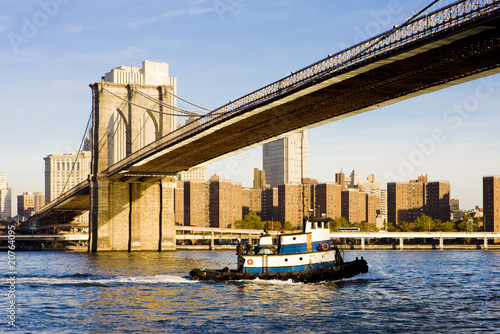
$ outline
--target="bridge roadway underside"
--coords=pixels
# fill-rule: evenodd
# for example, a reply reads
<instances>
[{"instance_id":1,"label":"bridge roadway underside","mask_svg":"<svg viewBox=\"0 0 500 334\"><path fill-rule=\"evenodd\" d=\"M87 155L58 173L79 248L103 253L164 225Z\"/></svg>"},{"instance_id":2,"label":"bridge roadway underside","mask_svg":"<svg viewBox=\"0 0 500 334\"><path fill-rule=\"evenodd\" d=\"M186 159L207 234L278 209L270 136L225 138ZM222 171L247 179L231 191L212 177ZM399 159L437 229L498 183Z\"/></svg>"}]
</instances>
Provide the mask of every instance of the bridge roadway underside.
<instances>
[{"instance_id":1,"label":"bridge roadway underside","mask_svg":"<svg viewBox=\"0 0 500 334\"><path fill-rule=\"evenodd\" d=\"M374 109L429 92L499 72L500 53L499 28L499 21L498 17L484 25L472 27L438 39L428 40L424 39L377 59L348 68L345 72L310 83L307 87L277 98L270 102L242 110L234 117L215 127L193 134L190 139L180 142L160 140L154 144L154 150L131 156L104 172L108 178L126 181L127 177L123 170L138 173L175 173L205 162L213 161L232 152L236 152L269 140L273 137L299 129L308 128Z\"/></svg>"}]
</instances>

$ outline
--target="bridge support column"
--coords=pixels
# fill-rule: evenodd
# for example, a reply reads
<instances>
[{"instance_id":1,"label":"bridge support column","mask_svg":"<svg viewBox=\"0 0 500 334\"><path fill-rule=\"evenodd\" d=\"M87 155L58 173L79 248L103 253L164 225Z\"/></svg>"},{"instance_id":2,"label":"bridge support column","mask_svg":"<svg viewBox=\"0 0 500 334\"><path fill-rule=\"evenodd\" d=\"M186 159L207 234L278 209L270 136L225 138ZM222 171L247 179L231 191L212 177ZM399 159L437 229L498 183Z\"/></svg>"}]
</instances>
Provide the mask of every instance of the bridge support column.
<instances>
[{"instance_id":1,"label":"bridge support column","mask_svg":"<svg viewBox=\"0 0 500 334\"><path fill-rule=\"evenodd\" d=\"M404 240L402 236L400 238L399 249L402 250L404 249L404 244L403 240Z\"/></svg>"},{"instance_id":2,"label":"bridge support column","mask_svg":"<svg viewBox=\"0 0 500 334\"><path fill-rule=\"evenodd\" d=\"M443 250L444 248L444 240L442 236L441 236L439 240L439 244L440 250Z\"/></svg>"},{"instance_id":3,"label":"bridge support column","mask_svg":"<svg viewBox=\"0 0 500 334\"><path fill-rule=\"evenodd\" d=\"M488 249L488 240L486 236L484 239L484 248L485 250Z\"/></svg>"},{"instance_id":4,"label":"bridge support column","mask_svg":"<svg viewBox=\"0 0 500 334\"><path fill-rule=\"evenodd\" d=\"M364 250L365 248L365 240L364 235L361 239L361 249Z\"/></svg>"},{"instance_id":5,"label":"bridge support column","mask_svg":"<svg viewBox=\"0 0 500 334\"><path fill-rule=\"evenodd\" d=\"M157 183L139 183L115 182L93 176L90 183L90 228L89 251L93 252L114 250L121 251L152 250L175 250L175 235L173 190L175 185L175 179L166 178Z\"/></svg>"}]
</instances>

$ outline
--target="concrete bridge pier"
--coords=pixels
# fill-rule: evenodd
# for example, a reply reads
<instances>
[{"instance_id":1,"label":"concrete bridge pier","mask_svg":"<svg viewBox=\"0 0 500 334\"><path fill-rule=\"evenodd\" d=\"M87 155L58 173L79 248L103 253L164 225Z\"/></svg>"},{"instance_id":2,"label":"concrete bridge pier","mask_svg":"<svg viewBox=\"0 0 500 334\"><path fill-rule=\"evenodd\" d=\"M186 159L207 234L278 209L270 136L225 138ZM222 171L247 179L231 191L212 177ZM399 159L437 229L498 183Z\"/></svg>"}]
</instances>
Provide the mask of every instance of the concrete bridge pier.
<instances>
[{"instance_id":1,"label":"concrete bridge pier","mask_svg":"<svg viewBox=\"0 0 500 334\"><path fill-rule=\"evenodd\" d=\"M484 249L487 250L488 248L488 240L486 236L484 239Z\"/></svg>"},{"instance_id":2,"label":"concrete bridge pier","mask_svg":"<svg viewBox=\"0 0 500 334\"><path fill-rule=\"evenodd\" d=\"M444 240L442 236L441 236L439 240L439 244L440 250L444 250Z\"/></svg>"},{"instance_id":3,"label":"concrete bridge pier","mask_svg":"<svg viewBox=\"0 0 500 334\"><path fill-rule=\"evenodd\" d=\"M159 181L150 183L142 181L141 183L125 182L118 182L100 177L92 176L90 180L90 219L89 252L106 251L134 251L153 250L158 251L175 250L174 197L175 177L164 178Z\"/></svg>"},{"instance_id":4,"label":"concrete bridge pier","mask_svg":"<svg viewBox=\"0 0 500 334\"><path fill-rule=\"evenodd\" d=\"M399 248L401 250L403 250L404 246L404 242L403 241L404 239L401 235L400 239Z\"/></svg>"}]
</instances>

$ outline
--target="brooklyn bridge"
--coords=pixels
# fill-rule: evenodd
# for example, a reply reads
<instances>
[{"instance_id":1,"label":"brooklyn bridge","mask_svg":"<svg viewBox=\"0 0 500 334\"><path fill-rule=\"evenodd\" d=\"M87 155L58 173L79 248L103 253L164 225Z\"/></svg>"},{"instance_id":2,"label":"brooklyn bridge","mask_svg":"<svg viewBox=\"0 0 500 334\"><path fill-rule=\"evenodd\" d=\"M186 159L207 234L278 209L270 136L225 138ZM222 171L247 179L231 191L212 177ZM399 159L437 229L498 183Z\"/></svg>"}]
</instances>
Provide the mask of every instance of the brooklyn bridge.
<instances>
[{"instance_id":1,"label":"brooklyn bridge","mask_svg":"<svg viewBox=\"0 0 500 334\"><path fill-rule=\"evenodd\" d=\"M176 231L174 221L173 191L177 173L199 165L212 162L273 140L277 137L383 107L410 98L500 72L500 0L469 0L459 1L432 11L430 6L389 30L304 68L293 72L288 76L202 115L191 114L191 121L177 128L171 119L180 111L175 108L175 81L168 84L128 83L111 83L103 80L90 85L93 98L91 124L92 161L91 173L87 179L42 208L40 212L29 219L38 226L65 224L84 212L89 212L89 251L114 250L175 250ZM152 137L148 139L144 137L146 127Z\"/></svg>"}]
</instances>

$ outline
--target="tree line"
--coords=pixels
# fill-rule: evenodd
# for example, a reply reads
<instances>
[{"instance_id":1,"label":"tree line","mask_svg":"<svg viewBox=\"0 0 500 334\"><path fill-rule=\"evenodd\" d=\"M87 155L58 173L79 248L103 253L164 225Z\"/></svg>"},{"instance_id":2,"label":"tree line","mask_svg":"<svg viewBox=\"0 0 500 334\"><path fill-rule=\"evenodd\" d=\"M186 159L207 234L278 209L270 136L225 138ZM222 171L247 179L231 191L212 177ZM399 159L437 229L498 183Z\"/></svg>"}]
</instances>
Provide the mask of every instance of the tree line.
<instances>
[{"instance_id":1,"label":"tree line","mask_svg":"<svg viewBox=\"0 0 500 334\"><path fill-rule=\"evenodd\" d=\"M446 221L444 222L438 219L434 219L426 215L421 216L413 222L401 222L396 226L391 223L385 223L384 229L389 232L423 232L427 231L434 232L475 232L483 230L483 218L471 217L468 213L461 221L456 222ZM283 223L275 221L263 221L255 212L251 211L242 220L235 221L235 228L242 229L250 229L261 230L265 229L278 231L285 230L301 229L300 226L294 227L291 223L287 221ZM335 232L342 228L358 228L364 232L372 231L376 232L380 230L373 223L363 222L351 223L344 217L337 217L330 224L330 231Z\"/></svg>"}]
</instances>

